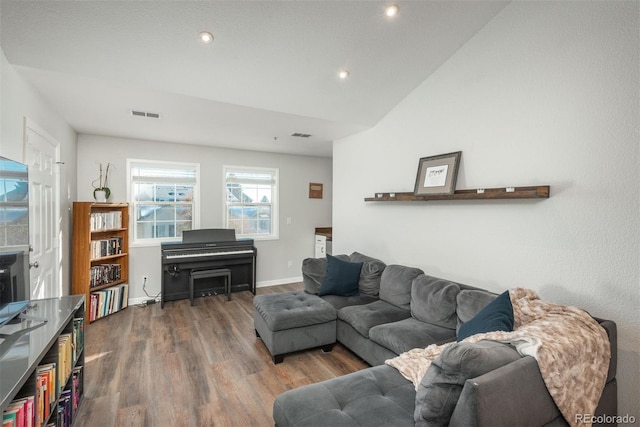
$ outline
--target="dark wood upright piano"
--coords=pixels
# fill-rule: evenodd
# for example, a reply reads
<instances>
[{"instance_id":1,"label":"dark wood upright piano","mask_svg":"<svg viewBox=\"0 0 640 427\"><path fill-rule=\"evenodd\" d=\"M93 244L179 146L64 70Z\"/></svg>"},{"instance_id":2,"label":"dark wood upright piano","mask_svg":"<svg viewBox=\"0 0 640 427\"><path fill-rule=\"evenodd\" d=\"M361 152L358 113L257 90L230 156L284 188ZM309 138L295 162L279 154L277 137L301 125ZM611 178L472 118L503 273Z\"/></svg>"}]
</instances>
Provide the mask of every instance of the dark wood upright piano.
<instances>
[{"instance_id":1,"label":"dark wood upright piano","mask_svg":"<svg viewBox=\"0 0 640 427\"><path fill-rule=\"evenodd\" d=\"M202 229L183 232L182 242L166 242L161 244L162 267L161 292L161 305L163 309L165 301L169 301L189 298L189 278L191 271L206 270L225 268L231 270L231 292L250 290L255 296L256 288L256 264L257 250L253 244L253 239L236 239L234 229ZM202 296L224 294L224 282L222 277L200 280L194 283L194 296Z\"/></svg>"}]
</instances>

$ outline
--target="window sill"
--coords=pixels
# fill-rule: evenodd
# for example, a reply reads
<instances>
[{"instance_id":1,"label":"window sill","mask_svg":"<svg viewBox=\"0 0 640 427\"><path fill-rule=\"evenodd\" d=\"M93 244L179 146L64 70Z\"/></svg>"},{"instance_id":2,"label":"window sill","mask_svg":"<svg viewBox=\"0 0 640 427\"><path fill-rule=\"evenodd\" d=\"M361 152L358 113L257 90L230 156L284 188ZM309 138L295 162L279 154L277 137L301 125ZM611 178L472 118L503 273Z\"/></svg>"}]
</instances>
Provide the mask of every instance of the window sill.
<instances>
[{"instance_id":1,"label":"window sill","mask_svg":"<svg viewBox=\"0 0 640 427\"><path fill-rule=\"evenodd\" d=\"M274 235L276 236L236 236L237 241L238 240L248 239L252 239L255 241L264 241L279 240L279 235Z\"/></svg>"},{"instance_id":2,"label":"window sill","mask_svg":"<svg viewBox=\"0 0 640 427\"><path fill-rule=\"evenodd\" d=\"M170 242L181 242L181 239L163 239L165 240L160 240L141 242L131 242L129 245L130 248L151 247L160 247L161 243Z\"/></svg>"}]
</instances>

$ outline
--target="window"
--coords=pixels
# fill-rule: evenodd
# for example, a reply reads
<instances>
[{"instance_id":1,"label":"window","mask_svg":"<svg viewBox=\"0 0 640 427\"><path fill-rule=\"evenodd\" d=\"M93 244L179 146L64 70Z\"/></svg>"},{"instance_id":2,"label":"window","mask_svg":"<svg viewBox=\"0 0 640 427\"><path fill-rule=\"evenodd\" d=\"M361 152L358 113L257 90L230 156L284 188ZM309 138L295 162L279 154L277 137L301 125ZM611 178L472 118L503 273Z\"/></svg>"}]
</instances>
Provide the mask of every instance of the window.
<instances>
[{"instance_id":1,"label":"window","mask_svg":"<svg viewBox=\"0 0 640 427\"><path fill-rule=\"evenodd\" d=\"M198 209L199 189L199 164L190 163L162 162L127 159L128 181L130 185L130 204L132 208L133 226L133 243L150 243L156 241L181 240L183 231L199 228L199 213Z\"/></svg>"},{"instance_id":2,"label":"window","mask_svg":"<svg viewBox=\"0 0 640 427\"><path fill-rule=\"evenodd\" d=\"M267 238L278 238L277 194L278 169L224 166L224 176L226 200L225 207L225 227L236 229L236 237Z\"/></svg>"}]
</instances>

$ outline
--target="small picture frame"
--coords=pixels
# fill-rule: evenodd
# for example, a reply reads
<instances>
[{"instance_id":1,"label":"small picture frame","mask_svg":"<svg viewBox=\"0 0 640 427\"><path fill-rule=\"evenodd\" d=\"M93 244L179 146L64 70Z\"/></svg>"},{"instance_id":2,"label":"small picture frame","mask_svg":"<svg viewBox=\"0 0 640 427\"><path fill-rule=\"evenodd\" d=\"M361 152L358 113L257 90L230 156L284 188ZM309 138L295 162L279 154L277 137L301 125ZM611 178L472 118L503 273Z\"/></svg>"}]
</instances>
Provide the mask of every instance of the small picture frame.
<instances>
[{"instance_id":1,"label":"small picture frame","mask_svg":"<svg viewBox=\"0 0 640 427\"><path fill-rule=\"evenodd\" d=\"M457 176L462 152L459 151L445 154L420 158L419 163L414 192L414 196L443 195L449 195L455 192Z\"/></svg>"},{"instance_id":2,"label":"small picture frame","mask_svg":"<svg viewBox=\"0 0 640 427\"><path fill-rule=\"evenodd\" d=\"M309 183L309 198L323 199L323 184L321 183Z\"/></svg>"}]
</instances>

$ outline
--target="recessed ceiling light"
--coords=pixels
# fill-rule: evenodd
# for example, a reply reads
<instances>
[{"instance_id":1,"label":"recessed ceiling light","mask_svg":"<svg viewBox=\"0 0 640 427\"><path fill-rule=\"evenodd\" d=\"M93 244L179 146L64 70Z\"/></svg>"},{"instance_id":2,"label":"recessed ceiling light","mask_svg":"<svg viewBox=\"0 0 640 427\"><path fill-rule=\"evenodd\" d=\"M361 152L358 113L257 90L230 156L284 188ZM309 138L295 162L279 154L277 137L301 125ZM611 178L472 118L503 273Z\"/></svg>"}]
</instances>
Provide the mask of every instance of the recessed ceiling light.
<instances>
[{"instance_id":1,"label":"recessed ceiling light","mask_svg":"<svg viewBox=\"0 0 640 427\"><path fill-rule=\"evenodd\" d=\"M347 79L349 77L350 73L348 70L344 69L338 73L338 77L343 80Z\"/></svg>"},{"instance_id":2,"label":"recessed ceiling light","mask_svg":"<svg viewBox=\"0 0 640 427\"><path fill-rule=\"evenodd\" d=\"M204 44L211 44L214 38L213 36L210 32L204 31L199 34L199 40Z\"/></svg>"},{"instance_id":3,"label":"recessed ceiling light","mask_svg":"<svg viewBox=\"0 0 640 427\"><path fill-rule=\"evenodd\" d=\"M385 8L385 15L388 17L393 17L397 15L399 11L399 7L397 5L393 4L394 5L390 5Z\"/></svg>"}]
</instances>

